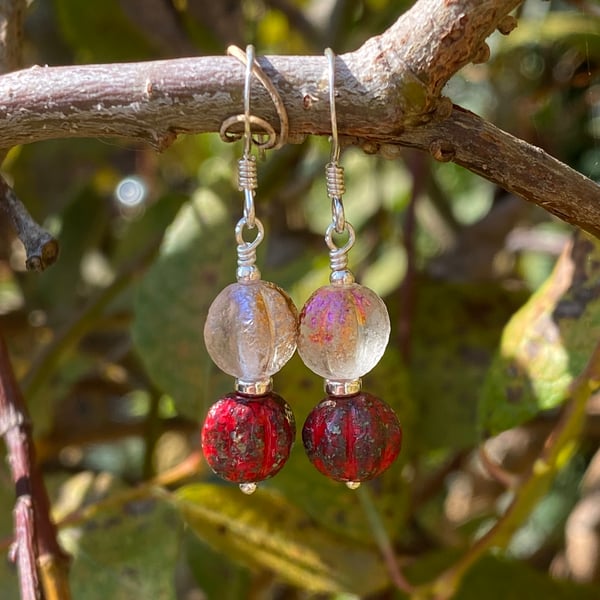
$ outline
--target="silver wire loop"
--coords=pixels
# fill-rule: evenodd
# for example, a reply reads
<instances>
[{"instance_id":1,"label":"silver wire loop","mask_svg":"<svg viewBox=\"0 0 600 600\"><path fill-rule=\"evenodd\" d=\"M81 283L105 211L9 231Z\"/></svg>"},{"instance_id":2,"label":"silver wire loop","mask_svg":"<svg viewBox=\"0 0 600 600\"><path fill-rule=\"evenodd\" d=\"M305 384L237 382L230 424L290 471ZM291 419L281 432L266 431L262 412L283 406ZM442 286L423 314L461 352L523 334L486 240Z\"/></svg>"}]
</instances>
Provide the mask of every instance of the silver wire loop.
<instances>
[{"instance_id":1,"label":"silver wire loop","mask_svg":"<svg viewBox=\"0 0 600 600\"><path fill-rule=\"evenodd\" d=\"M347 222L345 224L344 230L348 232L348 239L342 247L338 247L333 239L333 235L335 231L335 224L332 222L327 228L325 236L325 242L330 250L329 254L330 258L330 267L332 271L339 271L347 269L348 259L347 255L349 251L353 246L355 242L355 231L351 224Z\"/></svg>"},{"instance_id":2,"label":"silver wire loop","mask_svg":"<svg viewBox=\"0 0 600 600\"><path fill-rule=\"evenodd\" d=\"M335 196L331 198L332 202L332 223L334 226L335 232L339 234L343 233L346 227L345 213L344 208L341 197Z\"/></svg>"},{"instance_id":3,"label":"silver wire loop","mask_svg":"<svg viewBox=\"0 0 600 600\"><path fill-rule=\"evenodd\" d=\"M250 259L250 253L254 252L254 257L256 248L262 241L264 237L264 227L261 221L257 217L254 224L257 231L255 238L251 241L244 240L243 235L244 228L252 229L248 225L246 218L242 217L237 223L235 229L235 237L238 248L238 264L240 260L244 264L241 266L247 266L251 263L246 262Z\"/></svg>"},{"instance_id":4,"label":"silver wire loop","mask_svg":"<svg viewBox=\"0 0 600 600\"><path fill-rule=\"evenodd\" d=\"M265 150L279 147L275 145L277 134L272 126L268 122L261 118L251 114L249 118L251 124L256 126L262 132L252 135L252 143L260 150ZM245 123L245 117L242 113L227 118L221 125L219 132L222 141L229 143L236 142L244 137L244 132L230 131L230 128L239 123ZM267 139L261 140L262 137Z\"/></svg>"},{"instance_id":5,"label":"silver wire loop","mask_svg":"<svg viewBox=\"0 0 600 600\"><path fill-rule=\"evenodd\" d=\"M235 237L237 244L237 269L236 274L238 282L245 283L259 280L261 276L259 269L255 264L256 258L256 249L262 241L264 237L264 228L262 222L256 218L254 220L254 226L251 228L248 223L246 217L242 217L235 226ZM243 234L246 227L249 229L256 228L257 232L255 238L251 241L244 240Z\"/></svg>"},{"instance_id":6,"label":"silver wire loop","mask_svg":"<svg viewBox=\"0 0 600 600\"><path fill-rule=\"evenodd\" d=\"M227 54L236 58L246 66L246 83L249 93L244 95L244 115L236 115L227 119L222 123L219 133L223 142L233 142L242 138L243 133L228 131L232 126L244 122L244 130L248 140L260 149L280 149L287 141L289 130L289 120L285 106L277 89L269 78L264 72L254 57L254 46L248 45L245 52L235 45L230 45L227 50ZM250 100L248 70L258 79L268 92L275 106L280 123L279 135L275 132L274 128L263 119L250 115L249 106ZM256 137L248 137L247 125L258 125L267 139L263 141Z\"/></svg>"}]
</instances>

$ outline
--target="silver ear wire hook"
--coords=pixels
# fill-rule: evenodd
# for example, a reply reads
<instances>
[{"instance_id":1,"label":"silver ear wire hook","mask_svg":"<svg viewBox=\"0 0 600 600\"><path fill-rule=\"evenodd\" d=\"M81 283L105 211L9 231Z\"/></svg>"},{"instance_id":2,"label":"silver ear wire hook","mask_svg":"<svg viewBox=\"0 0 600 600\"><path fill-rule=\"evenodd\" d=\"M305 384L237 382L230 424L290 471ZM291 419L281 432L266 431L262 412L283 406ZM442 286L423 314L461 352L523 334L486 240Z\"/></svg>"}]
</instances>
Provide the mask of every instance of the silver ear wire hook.
<instances>
[{"instance_id":1,"label":"silver ear wire hook","mask_svg":"<svg viewBox=\"0 0 600 600\"><path fill-rule=\"evenodd\" d=\"M335 55L331 48L325 49L325 55L328 61L328 71L329 97L331 120L331 128L332 132L331 139L332 146L331 151L330 161L326 166L326 180L328 197L332 200L332 219L334 227L336 233L341 234L346 228L346 224L342 197L345 192L344 173L343 168L339 165L340 149L338 135L336 106L335 101Z\"/></svg>"},{"instance_id":2,"label":"silver ear wire hook","mask_svg":"<svg viewBox=\"0 0 600 600\"><path fill-rule=\"evenodd\" d=\"M251 125L250 100L251 92L251 82L253 71L255 49L253 45L248 45L246 49L246 64L244 86L244 156L249 158L250 154L252 140Z\"/></svg>"},{"instance_id":3,"label":"silver ear wire hook","mask_svg":"<svg viewBox=\"0 0 600 600\"><path fill-rule=\"evenodd\" d=\"M331 274L330 283L338 285L344 285L354 282L354 276L348 268L348 253L355 241L355 233L351 224L346 220L342 197L345 192L344 169L339 165L340 149L338 136L337 119L335 100L335 53L328 47L324 52L328 62L329 97L331 120L331 128L332 132L331 139L332 146L330 160L326 167L326 177L327 193L331 201L332 220L326 231L325 240L329 250ZM333 233L342 234L345 230L349 238L343 246L338 247L333 239Z\"/></svg>"},{"instance_id":4,"label":"silver ear wire hook","mask_svg":"<svg viewBox=\"0 0 600 600\"><path fill-rule=\"evenodd\" d=\"M257 175L256 158L251 153L252 143L261 151L270 148L280 148L287 139L289 128L287 112L279 94L272 82L265 74L255 58L255 50L252 45L248 45L245 52L236 46L230 46L227 52L245 65L244 90L243 95L244 113L230 117L223 121L219 132L222 140L226 142L233 142L243 137L244 147L242 158L238 162L238 188L244 192L244 214L240 231L236 235L240 238L244 226L252 230L259 223L255 216L254 199L254 191L257 187ZM279 138L271 125L263 119L251 114L251 86L254 74L268 91L275 105L280 121L280 127ZM233 126L243 122L243 134L228 130ZM252 136L253 125L262 131L256 138ZM261 136L266 136L266 141L261 140Z\"/></svg>"},{"instance_id":5,"label":"silver ear wire hook","mask_svg":"<svg viewBox=\"0 0 600 600\"><path fill-rule=\"evenodd\" d=\"M254 61L254 46L248 45L246 51L246 66L244 86L244 149L242 158L238 162L238 188L244 192L244 209L243 214L246 226L250 229L254 229L256 223L254 201L254 191L258 186L256 159L251 153L252 136L251 127L250 98L251 100L251 85Z\"/></svg>"},{"instance_id":6,"label":"silver ear wire hook","mask_svg":"<svg viewBox=\"0 0 600 600\"><path fill-rule=\"evenodd\" d=\"M234 125L242 122L257 126L267 138L265 141L250 137L252 143L258 148L264 150L272 148L279 149L286 143L289 130L289 120L285 106L277 89L255 59L253 46L248 46L245 52L236 46L232 45L227 48L227 54L236 58L246 66L250 65L252 73L267 90L273 102L280 121L280 130L278 135L270 124L262 118L253 115L245 108L243 115L235 115L223 121L219 132L222 140L226 142L238 141L242 136L238 133L228 130ZM249 73L246 69L246 79Z\"/></svg>"},{"instance_id":7,"label":"silver ear wire hook","mask_svg":"<svg viewBox=\"0 0 600 600\"><path fill-rule=\"evenodd\" d=\"M336 107L335 98L335 54L331 48L326 48L324 53L328 61L328 76L329 98L331 120L332 136L332 145L330 162L335 163L339 162L340 150L338 136Z\"/></svg>"}]
</instances>

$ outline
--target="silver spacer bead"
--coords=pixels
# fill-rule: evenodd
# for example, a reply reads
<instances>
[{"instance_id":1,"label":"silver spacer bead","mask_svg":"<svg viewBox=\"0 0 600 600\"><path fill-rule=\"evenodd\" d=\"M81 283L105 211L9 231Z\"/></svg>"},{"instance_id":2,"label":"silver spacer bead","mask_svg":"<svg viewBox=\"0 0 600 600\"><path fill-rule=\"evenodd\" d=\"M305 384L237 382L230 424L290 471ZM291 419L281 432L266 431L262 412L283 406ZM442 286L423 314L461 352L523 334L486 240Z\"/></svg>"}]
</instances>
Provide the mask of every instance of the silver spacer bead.
<instances>
[{"instance_id":1,"label":"silver spacer bead","mask_svg":"<svg viewBox=\"0 0 600 600\"><path fill-rule=\"evenodd\" d=\"M256 490L257 488L257 484L253 482L251 483L243 483L239 484L239 488L244 494L249 495L253 494Z\"/></svg>"},{"instance_id":2,"label":"silver spacer bead","mask_svg":"<svg viewBox=\"0 0 600 600\"><path fill-rule=\"evenodd\" d=\"M361 484L360 482L348 481L347 483L346 481L346 486L351 490L355 490L359 488Z\"/></svg>"},{"instance_id":3,"label":"silver spacer bead","mask_svg":"<svg viewBox=\"0 0 600 600\"><path fill-rule=\"evenodd\" d=\"M239 265L236 270L236 278L239 283L249 283L257 281L261 279L261 274L259 268L255 265Z\"/></svg>"},{"instance_id":4,"label":"silver spacer bead","mask_svg":"<svg viewBox=\"0 0 600 600\"><path fill-rule=\"evenodd\" d=\"M348 269L343 269L336 271L331 271L329 279L331 284L341 286L345 285L349 285L355 282L355 278L352 272Z\"/></svg>"},{"instance_id":5,"label":"silver spacer bead","mask_svg":"<svg viewBox=\"0 0 600 600\"><path fill-rule=\"evenodd\" d=\"M326 394L333 396L350 396L360 393L362 386L361 378L353 380L335 380L325 379L325 384L324 386Z\"/></svg>"},{"instance_id":6,"label":"silver spacer bead","mask_svg":"<svg viewBox=\"0 0 600 600\"><path fill-rule=\"evenodd\" d=\"M268 394L272 389L272 378L268 378L264 380L246 381L238 379L235 380L235 391L241 394L251 396L262 396Z\"/></svg>"}]
</instances>

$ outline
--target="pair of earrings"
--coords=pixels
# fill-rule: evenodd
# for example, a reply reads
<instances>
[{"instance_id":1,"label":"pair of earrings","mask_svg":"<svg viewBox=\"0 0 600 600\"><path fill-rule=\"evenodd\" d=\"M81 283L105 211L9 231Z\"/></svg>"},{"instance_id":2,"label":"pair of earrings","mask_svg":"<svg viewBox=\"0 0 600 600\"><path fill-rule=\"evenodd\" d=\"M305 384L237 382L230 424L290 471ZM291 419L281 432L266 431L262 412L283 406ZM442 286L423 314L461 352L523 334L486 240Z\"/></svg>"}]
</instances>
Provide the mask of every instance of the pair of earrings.
<instances>
[{"instance_id":1,"label":"pair of earrings","mask_svg":"<svg viewBox=\"0 0 600 600\"><path fill-rule=\"evenodd\" d=\"M226 287L209 308L204 334L207 351L218 367L235 378L235 391L218 400L209 410L201 431L203 454L215 473L226 480L238 483L244 493L253 493L257 482L273 476L282 468L289 456L296 430L292 409L282 397L272 391L272 378L297 351L306 365L325 380L326 397L310 413L303 427L302 438L309 459L321 473L354 489L362 482L377 476L391 465L401 449L402 431L395 412L382 400L361 390L361 377L373 369L382 357L390 335L390 322L385 304L373 291L357 283L347 265L349 251L355 242L355 231L345 217L342 197L344 190L343 170L340 166L335 105L335 56L330 49L326 49L329 71L329 94L332 122L332 154L326 169L328 195L332 203L332 218L325 235L330 257L330 285L319 288L307 301L299 314L290 297L277 285L262 280L256 262L256 248L264 237L263 225L254 213L254 191L257 187L256 160L251 151L252 138L251 123L262 127L269 139L262 146L274 146L275 133L269 124L250 114L250 85L253 72L257 72L274 99L279 112L282 105L276 91L254 60L254 49L249 46L245 57L237 56L246 63L244 114L224 121L222 137L233 122L244 121L244 153L238 164L239 189L244 192L244 212L235 229L238 261L236 282ZM333 241L335 235L347 234L347 241L341 248ZM244 240L245 229L257 231L253 241ZM284 115L281 129L288 125Z\"/></svg>"}]
</instances>

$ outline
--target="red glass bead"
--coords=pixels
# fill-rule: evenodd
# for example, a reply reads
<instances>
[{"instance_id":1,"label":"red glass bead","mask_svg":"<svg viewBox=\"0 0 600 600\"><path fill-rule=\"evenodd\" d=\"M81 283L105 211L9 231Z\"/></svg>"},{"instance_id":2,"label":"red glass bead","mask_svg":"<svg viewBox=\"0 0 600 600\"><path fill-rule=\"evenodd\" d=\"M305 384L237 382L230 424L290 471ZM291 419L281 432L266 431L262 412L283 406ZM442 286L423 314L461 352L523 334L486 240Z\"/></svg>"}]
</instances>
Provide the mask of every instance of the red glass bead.
<instances>
[{"instance_id":1,"label":"red glass bead","mask_svg":"<svg viewBox=\"0 0 600 600\"><path fill-rule=\"evenodd\" d=\"M391 465L400 452L402 439L402 429L395 413L390 406L378 398L365 392L350 396L328 396L311 411L303 427L302 438L309 459L320 472L334 480L355 483L371 479L379 475Z\"/></svg>"},{"instance_id":2,"label":"red glass bead","mask_svg":"<svg viewBox=\"0 0 600 600\"><path fill-rule=\"evenodd\" d=\"M209 410L201 431L202 448L206 461L215 473L224 479L240 484L253 483L274 476L283 466L288 458L296 431L295 422L291 408L282 397L274 393L258 396L247 396L233 392L218 400Z\"/></svg>"}]
</instances>

